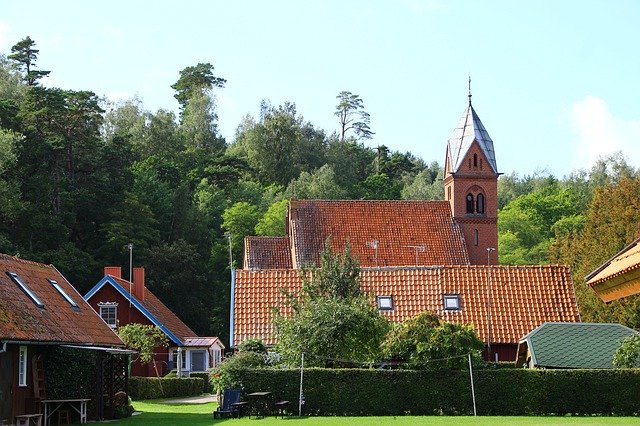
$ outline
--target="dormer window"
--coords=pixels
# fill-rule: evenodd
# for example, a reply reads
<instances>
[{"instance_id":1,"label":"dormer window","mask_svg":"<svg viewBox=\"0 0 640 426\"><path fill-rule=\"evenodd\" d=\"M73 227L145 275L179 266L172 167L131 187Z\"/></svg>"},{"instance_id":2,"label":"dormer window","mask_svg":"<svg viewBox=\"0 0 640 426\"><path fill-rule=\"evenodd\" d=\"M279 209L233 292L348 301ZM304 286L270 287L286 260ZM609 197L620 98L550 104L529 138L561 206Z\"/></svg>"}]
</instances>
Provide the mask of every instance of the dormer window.
<instances>
[{"instance_id":1,"label":"dormer window","mask_svg":"<svg viewBox=\"0 0 640 426\"><path fill-rule=\"evenodd\" d=\"M16 273L12 272L7 272L7 274L36 305L39 308L44 308L44 304L29 287Z\"/></svg>"},{"instance_id":2,"label":"dormer window","mask_svg":"<svg viewBox=\"0 0 640 426\"><path fill-rule=\"evenodd\" d=\"M446 294L444 295L443 296L443 300L444 310L449 311L460 311L461 309L460 296L459 294Z\"/></svg>"},{"instance_id":3,"label":"dormer window","mask_svg":"<svg viewBox=\"0 0 640 426\"><path fill-rule=\"evenodd\" d=\"M393 300L392 296L388 295L384 296L377 296L377 301L378 309L384 311L389 311L394 309L393 306Z\"/></svg>"}]
</instances>

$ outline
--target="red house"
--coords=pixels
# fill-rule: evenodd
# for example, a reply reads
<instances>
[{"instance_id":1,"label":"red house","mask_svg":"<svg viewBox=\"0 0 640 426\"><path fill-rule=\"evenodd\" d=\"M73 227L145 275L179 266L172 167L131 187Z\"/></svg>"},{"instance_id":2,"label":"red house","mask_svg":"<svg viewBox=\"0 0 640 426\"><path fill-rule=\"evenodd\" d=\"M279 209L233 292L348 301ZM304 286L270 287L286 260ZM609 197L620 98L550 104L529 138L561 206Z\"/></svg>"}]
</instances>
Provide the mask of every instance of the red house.
<instances>
[{"instance_id":1,"label":"red house","mask_svg":"<svg viewBox=\"0 0 640 426\"><path fill-rule=\"evenodd\" d=\"M127 360L123 342L100 318L91 307L55 267L0 254L0 419L12 424L17 422L16 416L42 413L42 401L51 398L57 399L78 398L91 399L88 416L100 419L110 416L107 410L113 406L113 395L119 391L127 392ZM91 370L95 375L97 383L91 383L91 390L82 389L70 382L61 392L46 387L47 377L60 367L52 360L89 353L93 356L79 359L68 358L67 367L91 359L95 361L95 366L83 365L83 371Z\"/></svg>"},{"instance_id":2,"label":"red house","mask_svg":"<svg viewBox=\"0 0 640 426\"><path fill-rule=\"evenodd\" d=\"M181 371L185 373L206 371L221 362L224 345L217 337L199 337L145 286L145 268L133 268L133 283L121 278L121 267L105 267L105 276L83 297L112 329L132 323L158 326L169 340L169 347L157 347L154 351L153 361L145 365L135 360L130 373L135 376L163 376L173 369L177 369L178 353L182 361Z\"/></svg>"}]
</instances>

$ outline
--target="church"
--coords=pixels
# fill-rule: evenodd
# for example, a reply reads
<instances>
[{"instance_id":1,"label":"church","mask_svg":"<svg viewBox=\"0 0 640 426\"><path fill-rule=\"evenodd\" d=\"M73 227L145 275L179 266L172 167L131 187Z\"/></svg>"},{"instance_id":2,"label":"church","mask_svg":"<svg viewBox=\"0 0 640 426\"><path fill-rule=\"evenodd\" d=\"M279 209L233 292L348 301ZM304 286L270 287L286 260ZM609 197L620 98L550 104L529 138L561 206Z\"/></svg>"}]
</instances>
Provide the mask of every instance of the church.
<instances>
[{"instance_id":1,"label":"church","mask_svg":"<svg viewBox=\"0 0 640 426\"><path fill-rule=\"evenodd\" d=\"M444 321L473 325L480 339L486 342L485 359L514 362L518 340L545 322L580 322L570 269L562 265L498 265L498 201L497 186L499 175L493 142L472 105L469 93L469 103L446 145L444 172L445 201L290 200L286 220L286 237L246 237L243 269L232 271L230 340L233 347L249 338L259 338L269 345L274 345L273 307L288 315L281 289L295 292L301 288L300 269L318 264L319 256L328 241L333 251L343 251L346 244L361 265L361 287L385 316L395 323L400 323L426 310L437 313Z\"/></svg>"}]
</instances>

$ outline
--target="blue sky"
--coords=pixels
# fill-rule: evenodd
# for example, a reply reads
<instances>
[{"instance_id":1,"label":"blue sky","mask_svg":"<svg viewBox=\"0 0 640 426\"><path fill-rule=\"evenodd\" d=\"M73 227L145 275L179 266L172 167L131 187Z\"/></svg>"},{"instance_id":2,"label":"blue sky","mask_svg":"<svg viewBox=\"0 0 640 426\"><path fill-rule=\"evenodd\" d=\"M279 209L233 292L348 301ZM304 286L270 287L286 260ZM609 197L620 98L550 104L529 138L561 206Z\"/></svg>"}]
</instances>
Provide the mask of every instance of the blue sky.
<instances>
[{"instance_id":1,"label":"blue sky","mask_svg":"<svg viewBox=\"0 0 640 426\"><path fill-rule=\"evenodd\" d=\"M215 66L215 74L228 80L226 87L217 91L220 131L229 143L234 140L235 130L245 114L257 116L262 98L276 105L289 101L296 103L298 112L307 120L330 133L337 130L336 95L344 89L360 95L371 118L371 128L376 134L368 146L385 145L396 151L409 151L429 162L444 162L445 145L467 104L467 79L470 73L474 107L494 141L499 171L522 175L545 169L560 178L578 169L590 167L598 157L621 150L631 164L640 167L640 128L639 79L640 1L507 1L383 0L245 1L109 1L31 0L28 7L18 2L5 2L0 13L0 53L9 54L11 46L29 34L40 50L38 68L53 71L43 84L67 89L88 90L115 100L138 96L147 110L167 109L178 111L171 87L184 67L207 61Z\"/></svg>"}]
</instances>

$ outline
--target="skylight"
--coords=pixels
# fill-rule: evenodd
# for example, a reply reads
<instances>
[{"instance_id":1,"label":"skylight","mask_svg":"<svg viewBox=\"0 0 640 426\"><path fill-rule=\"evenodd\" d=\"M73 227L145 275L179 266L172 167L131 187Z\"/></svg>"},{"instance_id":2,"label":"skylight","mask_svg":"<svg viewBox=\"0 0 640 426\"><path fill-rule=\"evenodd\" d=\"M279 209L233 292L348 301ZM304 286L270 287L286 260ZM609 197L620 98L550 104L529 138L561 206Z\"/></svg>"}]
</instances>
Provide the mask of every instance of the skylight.
<instances>
[{"instance_id":1,"label":"skylight","mask_svg":"<svg viewBox=\"0 0 640 426\"><path fill-rule=\"evenodd\" d=\"M68 295L56 281L49 279L48 280L53 286L65 299L72 307L77 308L78 308L78 306L76 302Z\"/></svg>"},{"instance_id":2,"label":"skylight","mask_svg":"<svg viewBox=\"0 0 640 426\"><path fill-rule=\"evenodd\" d=\"M457 294L447 294L443 296L444 309L449 311L454 310L452 311L457 311L461 310L460 301L460 296Z\"/></svg>"},{"instance_id":3,"label":"skylight","mask_svg":"<svg viewBox=\"0 0 640 426\"><path fill-rule=\"evenodd\" d=\"M12 272L6 272L16 284L22 289L24 293L28 295L35 304L40 308L44 308L44 304L42 302L35 294L22 280L16 273Z\"/></svg>"},{"instance_id":4,"label":"skylight","mask_svg":"<svg viewBox=\"0 0 640 426\"><path fill-rule=\"evenodd\" d=\"M393 300L392 296L388 295L384 295L386 296L377 296L377 302L379 311L380 310L393 310Z\"/></svg>"}]
</instances>

